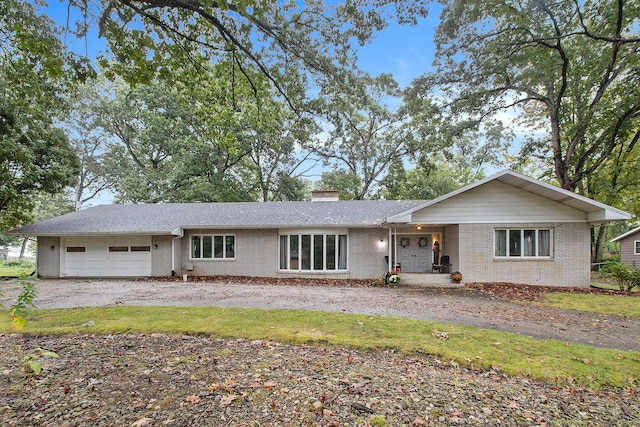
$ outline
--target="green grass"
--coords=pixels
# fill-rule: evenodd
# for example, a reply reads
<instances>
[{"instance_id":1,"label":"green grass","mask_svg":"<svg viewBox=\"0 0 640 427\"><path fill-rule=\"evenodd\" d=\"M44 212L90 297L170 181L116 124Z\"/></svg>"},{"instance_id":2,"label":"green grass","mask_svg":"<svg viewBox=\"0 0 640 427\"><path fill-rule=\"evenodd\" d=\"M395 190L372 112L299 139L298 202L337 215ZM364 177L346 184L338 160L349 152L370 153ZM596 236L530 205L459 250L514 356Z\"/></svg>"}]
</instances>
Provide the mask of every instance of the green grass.
<instances>
[{"instance_id":1,"label":"green grass","mask_svg":"<svg viewBox=\"0 0 640 427\"><path fill-rule=\"evenodd\" d=\"M590 347L553 340L538 340L518 335L477 328L399 318L290 310L268 310L201 307L120 307L85 308L65 310L34 310L22 333L38 335L139 333L202 334L223 338L240 338L270 340L290 344L307 344L327 346L345 346L364 351L380 351L393 348L403 355L430 354L447 363L489 370L497 365L506 374L534 378L561 385L578 384L593 387L622 387L637 386L640 369L640 352L628 352ZM12 329L7 315L0 318L0 333L10 333Z\"/></svg>"},{"instance_id":2,"label":"green grass","mask_svg":"<svg viewBox=\"0 0 640 427\"><path fill-rule=\"evenodd\" d=\"M616 295L582 294L572 293L553 292L545 294L545 301L538 302L533 304L565 309L568 309L603 314L631 316L640 316L640 298L636 297Z\"/></svg>"},{"instance_id":3,"label":"green grass","mask_svg":"<svg viewBox=\"0 0 640 427\"><path fill-rule=\"evenodd\" d=\"M35 270L35 263L32 261L20 261L13 260L9 261L0 261L0 276L11 277L17 277L29 275Z\"/></svg>"}]
</instances>

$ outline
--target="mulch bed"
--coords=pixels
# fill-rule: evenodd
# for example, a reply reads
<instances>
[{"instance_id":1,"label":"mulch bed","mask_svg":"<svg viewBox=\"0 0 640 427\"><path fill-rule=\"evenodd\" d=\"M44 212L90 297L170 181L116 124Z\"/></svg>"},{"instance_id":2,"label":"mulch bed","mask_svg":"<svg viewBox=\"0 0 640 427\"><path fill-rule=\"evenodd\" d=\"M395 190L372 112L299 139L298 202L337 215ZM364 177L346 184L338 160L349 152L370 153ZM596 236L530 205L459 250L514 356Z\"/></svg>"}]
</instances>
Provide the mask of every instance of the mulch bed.
<instances>
[{"instance_id":1,"label":"mulch bed","mask_svg":"<svg viewBox=\"0 0 640 427\"><path fill-rule=\"evenodd\" d=\"M218 276L188 276L189 282L204 283L246 284L265 285L315 286L334 286L355 288L358 287L366 287L381 286L382 282L378 283L368 279L337 279L315 278L299 278L295 277L287 278L239 276L216 275ZM173 277L151 277L139 279L140 280L158 282L162 281L167 282L182 282L183 278Z\"/></svg>"},{"instance_id":2,"label":"mulch bed","mask_svg":"<svg viewBox=\"0 0 640 427\"><path fill-rule=\"evenodd\" d=\"M274 342L218 339L205 336L152 335L28 337L18 335L0 336L0 426L265 426L424 426L465 425L469 426L640 425L640 397L637 388L598 391L569 385L550 384L504 375L498 366L486 371L463 368L428 356L401 357L392 351L363 353L352 350L283 345ZM39 376L27 374L21 367L23 356L39 348L57 351L59 358L41 359L44 369Z\"/></svg>"},{"instance_id":3,"label":"mulch bed","mask_svg":"<svg viewBox=\"0 0 640 427\"><path fill-rule=\"evenodd\" d=\"M557 292L580 293L586 294L590 293L614 295L619 295L640 297L640 292L629 292L617 290L611 290L596 288L585 288L531 285L508 283L466 283L465 288L479 291L500 299L513 300L541 301L546 293ZM354 288L369 287L393 287L398 285L386 284L366 279L337 279L315 278L283 278L240 276L189 276L189 282L208 283L271 285L309 286L334 286ZM181 282L183 278L173 277L161 277L157 278L145 278L139 280Z\"/></svg>"},{"instance_id":4,"label":"mulch bed","mask_svg":"<svg viewBox=\"0 0 640 427\"><path fill-rule=\"evenodd\" d=\"M591 294L619 295L640 297L640 293L636 292L629 292L617 290L610 290L591 287L592 288L559 287L530 285L506 283L467 283L464 288L477 290L499 298L511 300L539 301L544 299L544 294L558 292L568 293Z\"/></svg>"}]
</instances>

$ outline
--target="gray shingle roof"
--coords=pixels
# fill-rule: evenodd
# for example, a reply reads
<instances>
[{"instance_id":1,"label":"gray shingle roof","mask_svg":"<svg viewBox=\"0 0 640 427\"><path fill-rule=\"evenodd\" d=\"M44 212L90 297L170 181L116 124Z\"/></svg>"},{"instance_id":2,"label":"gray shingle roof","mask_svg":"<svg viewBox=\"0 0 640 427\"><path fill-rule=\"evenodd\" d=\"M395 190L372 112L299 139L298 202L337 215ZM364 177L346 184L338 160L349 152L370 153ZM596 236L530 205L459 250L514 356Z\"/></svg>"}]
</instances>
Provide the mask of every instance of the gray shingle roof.
<instances>
[{"instance_id":1,"label":"gray shingle roof","mask_svg":"<svg viewBox=\"0 0 640 427\"><path fill-rule=\"evenodd\" d=\"M275 202L259 203L255 202L116 205L101 205L65 215L13 230L9 234L40 236L49 235L133 234L151 234L158 235L169 234L180 228L282 228L305 227L370 227L380 225L388 217L405 211L419 205L425 201L407 200L397 201L369 200L364 201L306 202Z\"/></svg>"}]
</instances>

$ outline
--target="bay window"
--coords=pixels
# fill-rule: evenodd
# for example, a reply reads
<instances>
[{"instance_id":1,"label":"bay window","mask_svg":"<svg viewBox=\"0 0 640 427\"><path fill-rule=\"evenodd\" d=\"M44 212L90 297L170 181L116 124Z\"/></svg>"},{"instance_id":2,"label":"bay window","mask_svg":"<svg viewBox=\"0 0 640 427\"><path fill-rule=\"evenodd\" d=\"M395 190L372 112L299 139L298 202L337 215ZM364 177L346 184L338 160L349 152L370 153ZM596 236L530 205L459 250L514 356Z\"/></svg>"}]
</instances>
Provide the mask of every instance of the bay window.
<instances>
[{"instance_id":1,"label":"bay window","mask_svg":"<svg viewBox=\"0 0 640 427\"><path fill-rule=\"evenodd\" d=\"M322 271L343 270L347 270L347 234L342 234L308 233L292 233L279 235L279 269L283 270L298 271Z\"/></svg>"}]
</instances>

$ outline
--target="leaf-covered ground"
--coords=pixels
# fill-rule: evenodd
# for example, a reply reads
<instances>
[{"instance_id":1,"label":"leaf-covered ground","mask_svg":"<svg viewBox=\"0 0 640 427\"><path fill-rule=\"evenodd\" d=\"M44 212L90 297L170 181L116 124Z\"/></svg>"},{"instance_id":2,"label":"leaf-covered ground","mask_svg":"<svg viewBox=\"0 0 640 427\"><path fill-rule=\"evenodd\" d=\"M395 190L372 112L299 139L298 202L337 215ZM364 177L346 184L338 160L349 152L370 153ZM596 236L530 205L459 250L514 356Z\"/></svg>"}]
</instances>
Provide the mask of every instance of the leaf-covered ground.
<instances>
[{"instance_id":1,"label":"leaf-covered ground","mask_svg":"<svg viewBox=\"0 0 640 427\"><path fill-rule=\"evenodd\" d=\"M155 334L151 335L28 337L17 335L0 337L0 380L3 391L0 395L0 426L297 426L422 426L469 425L473 426L640 425L640 401L637 388L609 391L541 383L527 379L505 376L497 366L488 371L471 370L427 356L400 357L392 351L363 353L347 349L329 349L284 345L265 341L224 340L203 336L173 336ZM60 357L39 359L44 369L39 376L27 374L21 367L24 356L40 348L56 351Z\"/></svg>"}]
</instances>

